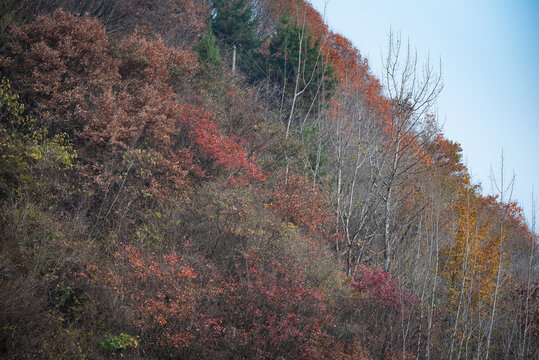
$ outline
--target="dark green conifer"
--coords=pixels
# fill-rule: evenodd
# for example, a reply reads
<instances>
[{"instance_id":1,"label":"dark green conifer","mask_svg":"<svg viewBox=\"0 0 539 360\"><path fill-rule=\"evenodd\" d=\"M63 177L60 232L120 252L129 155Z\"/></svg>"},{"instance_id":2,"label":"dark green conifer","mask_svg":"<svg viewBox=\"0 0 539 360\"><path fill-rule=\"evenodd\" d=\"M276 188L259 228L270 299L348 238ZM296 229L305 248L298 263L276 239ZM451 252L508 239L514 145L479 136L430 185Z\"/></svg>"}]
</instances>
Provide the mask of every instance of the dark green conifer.
<instances>
[{"instance_id":1,"label":"dark green conifer","mask_svg":"<svg viewBox=\"0 0 539 360\"><path fill-rule=\"evenodd\" d=\"M287 93L294 91L296 80L299 80L298 90L305 89L303 98L307 101L311 101L322 89L328 94L335 87L337 80L334 75L334 68L325 63L322 55L320 40L314 41L312 35L304 28L290 22L289 18L283 17L277 27L275 35L272 38L269 45L269 57L266 61L265 67L273 81L285 85ZM298 77L298 69L300 73Z\"/></svg>"},{"instance_id":2,"label":"dark green conifer","mask_svg":"<svg viewBox=\"0 0 539 360\"><path fill-rule=\"evenodd\" d=\"M256 56L252 52L260 47L261 42L256 33L257 18L253 15L253 10L246 0L213 0L213 28L214 32L221 42L230 49L235 45L237 50L238 66L246 70L252 67L253 60Z\"/></svg>"},{"instance_id":3,"label":"dark green conifer","mask_svg":"<svg viewBox=\"0 0 539 360\"><path fill-rule=\"evenodd\" d=\"M208 25L207 32L203 36L200 43L198 45L195 50L197 50L200 63L212 67L217 67L221 65L221 59L220 52L219 48L216 43L216 38L213 32L212 27L211 21Z\"/></svg>"}]
</instances>

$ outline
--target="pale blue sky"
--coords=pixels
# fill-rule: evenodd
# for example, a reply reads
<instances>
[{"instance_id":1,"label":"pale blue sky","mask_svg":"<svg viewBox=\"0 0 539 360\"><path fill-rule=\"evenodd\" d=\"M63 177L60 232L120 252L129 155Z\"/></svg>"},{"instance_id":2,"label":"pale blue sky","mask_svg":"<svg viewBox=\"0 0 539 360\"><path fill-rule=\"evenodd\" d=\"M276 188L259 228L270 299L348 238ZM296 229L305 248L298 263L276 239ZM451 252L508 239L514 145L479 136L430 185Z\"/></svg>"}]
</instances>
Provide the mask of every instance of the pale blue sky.
<instances>
[{"instance_id":1,"label":"pale blue sky","mask_svg":"<svg viewBox=\"0 0 539 360\"><path fill-rule=\"evenodd\" d=\"M373 73L379 76L381 69L381 53L385 51L389 29L400 32L403 40L408 39L422 57L429 55L434 60L441 58L444 89L439 99L437 109L446 137L461 143L466 162L475 182L483 184L484 193L492 193L489 178L490 167L498 170L502 148L505 156L505 162L509 175L514 171L516 175L516 182L513 196L523 207L528 218L531 214L531 195L532 187L539 196L539 0L454 0L448 1L428 0L311 0L312 5L323 14L326 3L325 18L331 29L349 38L364 56L368 58Z\"/></svg>"}]
</instances>

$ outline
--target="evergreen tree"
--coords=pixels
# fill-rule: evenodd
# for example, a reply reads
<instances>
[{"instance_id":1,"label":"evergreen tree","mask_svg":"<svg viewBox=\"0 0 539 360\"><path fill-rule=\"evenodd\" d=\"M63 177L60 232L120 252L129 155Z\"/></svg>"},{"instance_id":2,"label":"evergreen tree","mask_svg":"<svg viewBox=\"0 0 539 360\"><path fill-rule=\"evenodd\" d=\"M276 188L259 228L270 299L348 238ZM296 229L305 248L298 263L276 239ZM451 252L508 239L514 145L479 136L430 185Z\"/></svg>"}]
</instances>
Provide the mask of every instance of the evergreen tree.
<instances>
[{"instance_id":1,"label":"evergreen tree","mask_svg":"<svg viewBox=\"0 0 539 360\"><path fill-rule=\"evenodd\" d=\"M237 49L238 65L245 70L250 68L251 63L251 59L255 57L253 52L262 44L256 33L255 28L258 20L253 15L253 10L246 0L213 0L213 29L218 38L229 48L235 45Z\"/></svg>"},{"instance_id":2,"label":"evergreen tree","mask_svg":"<svg viewBox=\"0 0 539 360\"><path fill-rule=\"evenodd\" d=\"M217 67L221 65L221 59L220 52L219 48L216 43L216 38L213 33L211 21L208 25L207 32L203 36L200 43L198 45L195 50L198 52L198 57L201 64L206 65L210 67Z\"/></svg>"},{"instance_id":3,"label":"evergreen tree","mask_svg":"<svg viewBox=\"0 0 539 360\"><path fill-rule=\"evenodd\" d=\"M325 64L321 48L320 40L314 41L312 36L306 29L301 27L294 23L290 23L289 18L283 17L277 27L275 35L273 36L269 45L269 50L270 56L265 62L265 67L273 81L284 85L287 93L294 91L296 80L299 80L298 89L301 90L305 89L303 98L307 101L312 101L316 95L323 90L328 94L334 88L338 80L334 75L335 69L330 65Z\"/></svg>"}]
</instances>

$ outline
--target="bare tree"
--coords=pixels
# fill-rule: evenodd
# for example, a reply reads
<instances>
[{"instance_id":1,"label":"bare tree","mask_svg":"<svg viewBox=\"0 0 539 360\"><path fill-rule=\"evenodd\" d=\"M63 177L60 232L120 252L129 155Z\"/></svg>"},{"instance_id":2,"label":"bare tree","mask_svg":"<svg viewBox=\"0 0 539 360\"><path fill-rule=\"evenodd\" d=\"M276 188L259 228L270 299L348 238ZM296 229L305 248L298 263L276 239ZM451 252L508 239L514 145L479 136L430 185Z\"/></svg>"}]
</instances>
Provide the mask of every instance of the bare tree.
<instances>
[{"instance_id":1,"label":"bare tree","mask_svg":"<svg viewBox=\"0 0 539 360\"><path fill-rule=\"evenodd\" d=\"M344 83L335 96L339 105L335 106L332 120L331 151L335 159L332 170L336 178L333 194L336 208L336 219L337 231L342 232L342 239L336 243L338 253L345 258L348 275L353 275L357 266L363 257L363 250L372 240L376 232L368 230L374 222L375 215L379 200L374 194L373 184L369 181L368 160L375 152L379 129L375 115L367 105L362 92L355 84L348 84Z\"/></svg>"},{"instance_id":2,"label":"bare tree","mask_svg":"<svg viewBox=\"0 0 539 360\"><path fill-rule=\"evenodd\" d=\"M504 231L504 223L506 220L507 207L511 201L515 178L514 173L507 186L505 182L505 172L503 151L502 149L499 178L496 178L491 168L491 181L493 185L497 190L500 197L500 203L502 207L502 210L500 214L499 225L499 233L500 241L498 259L498 264L496 281L488 327L486 343L486 352L485 359L489 358L490 345L495 316L499 290L501 283L502 266L503 260L503 241L505 236ZM509 191L507 206L504 204L505 196Z\"/></svg>"},{"instance_id":3,"label":"bare tree","mask_svg":"<svg viewBox=\"0 0 539 360\"><path fill-rule=\"evenodd\" d=\"M314 84L316 88L314 93L307 102L302 112L303 118L299 125L299 131L301 136L305 126L308 122L310 116L316 103L325 102L325 84L327 72L329 64L324 58L322 51L322 46L318 48L313 69L307 69L307 62L309 60L304 52L308 52L308 46L311 46L307 28L305 14L297 14L296 25L300 31L298 33L298 55L297 59L290 59L295 77L293 85L294 87L291 95L290 106L286 122L285 137L286 141L290 137L292 126L296 117L298 117L297 108L302 97ZM313 174L313 185L315 188L320 162L320 154L322 150L322 139L319 135L318 139L317 150L318 155L313 163L307 160L306 164L311 170ZM287 80L286 73L283 79L283 85L281 105L281 114L283 107ZM289 168L289 164L288 155L285 153L286 161L286 173L288 176ZM320 118L316 117L312 125L319 126ZM286 69L286 51L285 53L285 73ZM317 74L321 74L321 78L317 78Z\"/></svg>"},{"instance_id":4,"label":"bare tree","mask_svg":"<svg viewBox=\"0 0 539 360\"><path fill-rule=\"evenodd\" d=\"M377 166L378 171L374 175L372 180L384 205L383 215L384 269L389 272L396 240L392 231L395 208L399 200L394 198L395 188L405 180L407 174L412 172L418 163L422 161L422 145L430 139L429 134L431 117L429 113L443 87L441 73L441 61L438 72L433 69L428 58L422 69L418 64L417 52L411 50L409 42L403 50L401 37L390 32L387 53L384 61L383 80L389 101L390 108L388 117L382 125L387 138L383 151L380 155Z\"/></svg>"},{"instance_id":5,"label":"bare tree","mask_svg":"<svg viewBox=\"0 0 539 360\"><path fill-rule=\"evenodd\" d=\"M531 332L533 331L533 319L539 305L536 297L534 302L533 295L534 290L533 286L534 270L534 265L537 255L538 237L536 231L536 201L532 191L532 209L531 224L530 228L531 232L531 236L529 240L529 247L526 282L524 305L524 322L520 328L524 328L520 337L518 354L520 359L525 359L530 353ZM538 291L537 286L534 291Z\"/></svg>"}]
</instances>

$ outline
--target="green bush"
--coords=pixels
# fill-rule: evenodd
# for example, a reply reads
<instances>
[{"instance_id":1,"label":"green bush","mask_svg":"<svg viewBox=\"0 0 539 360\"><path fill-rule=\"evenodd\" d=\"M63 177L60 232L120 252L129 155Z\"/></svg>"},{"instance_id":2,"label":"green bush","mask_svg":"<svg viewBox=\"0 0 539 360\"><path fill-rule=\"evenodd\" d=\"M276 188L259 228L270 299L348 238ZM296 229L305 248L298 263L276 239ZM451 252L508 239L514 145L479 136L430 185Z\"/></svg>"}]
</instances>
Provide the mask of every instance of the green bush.
<instances>
[{"instance_id":1,"label":"green bush","mask_svg":"<svg viewBox=\"0 0 539 360\"><path fill-rule=\"evenodd\" d=\"M106 352L120 351L129 348L135 348L139 345L137 337L134 337L128 334L122 333L115 336L109 335L105 340L100 343L101 349Z\"/></svg>"},{"instance_id":2,"label":"green bush","mask_svg":"<svg viewBox=\"0 0 539 360\"><path fill-rule=\"evenodd\" d=\"M46 174L56 176L59 170L71 168L74 160L77 156L70 143L66 133L50 134L46 128L37 125L37 120L25 115L25 105L19 101L19 96L12 88L11 82L5 78L0 81L0 151L1 155L0 160L0 198L9 196L13 191L17 192L28 186L42 186Z\"/></svg>"}]
</instances>

